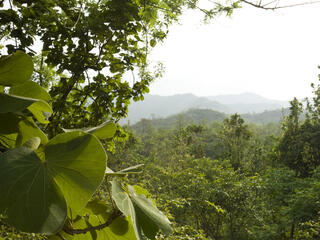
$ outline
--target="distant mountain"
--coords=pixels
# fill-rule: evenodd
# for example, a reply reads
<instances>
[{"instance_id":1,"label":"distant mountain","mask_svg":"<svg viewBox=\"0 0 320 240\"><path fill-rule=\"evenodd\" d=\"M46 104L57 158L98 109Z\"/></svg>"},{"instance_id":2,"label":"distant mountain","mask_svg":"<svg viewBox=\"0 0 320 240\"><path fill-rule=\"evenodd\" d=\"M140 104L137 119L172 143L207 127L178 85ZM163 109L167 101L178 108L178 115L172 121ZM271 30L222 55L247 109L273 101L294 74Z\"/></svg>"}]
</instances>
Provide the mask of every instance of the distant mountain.
<instances>
[{"instance_id":1,"label":"distant mountain","mask_svg":"<svg viewBox=\"0 0 320 240\"><path fill-rule=\"evenodd\" d=\"M204 109L190 109L190 110L164 118L148 119L143 119L131 126L134 130L138 132L142 132L146 127L150 127L158 129L160 128L167 129L173 128L182 125L182 126L190 124L210 123L215 122L222 122L227 116L227 114L212 110Z\"/></svg>"},{"instance_id":2,"label":"distant mountain","mask_svg":"<svg viewBox=\"0 0 320 240\"><path fill-rule=\"evenodd\" d=\"M125 124L129 122L133 124L137 122L143 118L148 119L162 118L188 111L190 109L208 109L228 114L237 113L241 114L254 113L261 113L265 111L280 110L289 106L289 103L284 101L271 100L252 93L242 93L244 94L232 95L225 95L205 97L198 97L192 94L182 94L170 96L146 95L144 101L138 102L133 102L129 107L128 118L120 121L120 124Z\"/></svg>"},{"instance_id":3,"label":"distant mountain","mask_svg":"<svg viewBox=\"0 0 320 240\"><path fill-rule=\"evenodd\" d=\"M186 111L190 109L209 109L222 112L228 112L232 111L226 106L215 101L209 99L205 97L198 97L192 94L180 94L178 95L168 96L146 95L144 100L140 102L135 102L130 105L129 108L128 118L121 121L121 124L125 124L129 121L133 124L137 122L143 118L147 119L160 118L166 117L172 115Z\"/></svg>"},{"instance_id":4,"label":"distant mountain","mask_svg":"<svg viewBox=\"0 0 320 240\"><path fill-rule=\"evenodd\" d=\"M247 122L249 122L259 124L278 123L282 121L284 117L288 115L289 113L289 108L285 108L283 109L271 110L267 110L263 112L259 113L253 113L241 114L241 117Z\"/></svg>"},{"instance_id":5,"label":"distant mountain","mask_svg":"<svg viewBox=\"0 0 320 240\"><path fill-rule=\"evenodd\" d=\"M233 112L242 113L240 114L247 113L260 113L267 110L274 110L278 109L287 108L289 105L289 101L284 101L274 100L268 99L256 94L252 93L241 93L243 94L228 95L208 96L207 98L211 100L216 101L228 107Z\"/></svg>"},{"instance_id":6,"label":"distant mountain","mask_svg":"<svg viewBox=\"0 0 320 240\"><path fill-rule=\"evenodd\" d=\"M228 114L223 113L212 110L204 109L191 109L187 111L179 114L176 114L165 118L147 119L143 119L131 126L135 131L139 132L143 132L147 128L153 128L157 129L161 128L166 129L170 129L182 125L182 126L190 124L210 124L214 122L221 122L228 117ZM283 117L289 113L288 109L283 110L278 110L266 111L261 113L251 114L244 114L240 116L248 123L262 124L275 123L280 123Z\"/></svg>"}]
</instances>

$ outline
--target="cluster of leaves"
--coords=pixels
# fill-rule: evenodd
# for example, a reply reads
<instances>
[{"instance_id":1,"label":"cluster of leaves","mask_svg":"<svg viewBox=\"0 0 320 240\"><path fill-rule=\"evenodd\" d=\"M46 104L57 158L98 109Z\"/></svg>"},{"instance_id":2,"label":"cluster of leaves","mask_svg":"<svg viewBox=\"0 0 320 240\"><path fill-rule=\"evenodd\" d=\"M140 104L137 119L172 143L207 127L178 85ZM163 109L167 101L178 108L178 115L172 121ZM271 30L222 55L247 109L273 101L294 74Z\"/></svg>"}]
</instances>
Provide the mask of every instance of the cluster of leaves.
<instances>
[{"instance_id":1,"label":"cluster of leaves","mask_svg":"<svg viewBox=\"0 0 320 240\"><path fill-rule=\"evenodd\" d=\"M59 134L49 140L44 132L36 124L48 124L47 119L52 111L50 104L50 95L40 86L29 80L33 70L33 64L31 58L25 53L19 51L14 54L7 56L3 56L0 60L0 84L2 88L0 95L1 108L0 113L0 144L1 148L0 161L0 190L2 194L0 201L0 212L5 223L23 232L38 233L50 235L49 239L117 239L142 239L143 235L153 239L160 228L166 234L170 233L171 229L169 220L157 209L152 201L144 196L149 194L141 188L124 185L114 179L112 183L111 203L101 200L92 200L92 197L106 176L122 176L128 172L115 173L106 167L107 157L105 150L99 139L110 139L115 135L116 127L115 123L108 122L94 128L82 130L71 130L65 129L65 133Z\"/></svg>"},{"instance_id":2,"label":"cluster of leaves","mask_svg":"<svg viewBox=\"0 0 320 240\"><path fill-rule=\"evenodd\" d=\"M93 126L103 123L107 118L117 121L126 115L131 100L137 101L143 99L143 94L149 91L148 86L156 78L160 76L162 71L161 67L152 72L148 70L148 53L159 42L163 41L167 35L169 26L172 22L177 20L184 7L196 8L198 1L182 0L114 0L92 1L87 0L31 1L8 0L9 3L5 4L1 1L2 9L0 13L0 36L2 43L6 48L8 54L21 49L40 58L35 80L42 86L49 87L49 92L53 99L52 105L54 112L47 127L47 131L51 137L61 132L61 128L80 128ZM46 68L52 69L60 76L56 84L48 83L44 78ZM33 51L34 45L39 45L39 41L43 44L40 52ZM219 7L213 12L216 14L230 10ZM128 75L131 71L135 75L139 73L137 77L133 77L131 81Z\"/></svg>"}]
</instances>

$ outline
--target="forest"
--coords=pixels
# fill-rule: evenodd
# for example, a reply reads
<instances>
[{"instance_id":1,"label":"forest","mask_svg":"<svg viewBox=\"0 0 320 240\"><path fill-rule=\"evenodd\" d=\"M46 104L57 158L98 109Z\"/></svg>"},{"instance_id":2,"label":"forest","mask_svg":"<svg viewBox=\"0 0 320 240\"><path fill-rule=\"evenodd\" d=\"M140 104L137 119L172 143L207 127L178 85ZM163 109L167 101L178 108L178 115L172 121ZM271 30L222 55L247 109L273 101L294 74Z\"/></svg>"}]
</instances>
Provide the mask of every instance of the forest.
<instances>
[{"instance_id":1,"label":"forest","mask_svg":"<svg viewBox=\"0 0 320 240\"><path fill-rule=\"evenodd\" d=\"M319 106L319 87L314 92L313 104L309 103L307 109L303 109L302 103L295 99L291 103L288 116L281 122L262 125L247 124L238 113L210 124L185 124L182 119L170 128L156 128L157 121L145 120L135 125L128 127L129 139L118 153L111 157L110 162L114 167L119 166L125 167L136 164L144 164L143 173L132 176L129 180L139 182L155 196L158 202L174 223L174 232L170 239L319 239L319 185Z\"/></svg>"},{"instance_id":2,"label":"forest","mask_svg":"<svg viewBox=\"0 0 320 240\"><path fill-rule=\"evenodd\" d=\"M166 38L170 27L186 9L200 10L207 21L222 14L229 15L244 4L268 10L276 10L278 5L242 1L212 1L212 8L199 8L197 0L57 0L5 0L0 2L0 228L0 240L144 240L151 239L166 240L299 240L320 239L320 85L312 84L313 98L301 101L294 97L281 120L268 122L268 112L258 116L220 113L193 109L176 117L158 120L142 120L136 124L119 125L119 121L127 116L129 105L134 101L142 101L151 83L161 77L163 70L160 65L154 69L150 68L148 58L150 51ZM133 81L125 80L126 72L131 72L134 77ZM212 121L199 120L207 117Z\"/></svg>"}]
</instances>

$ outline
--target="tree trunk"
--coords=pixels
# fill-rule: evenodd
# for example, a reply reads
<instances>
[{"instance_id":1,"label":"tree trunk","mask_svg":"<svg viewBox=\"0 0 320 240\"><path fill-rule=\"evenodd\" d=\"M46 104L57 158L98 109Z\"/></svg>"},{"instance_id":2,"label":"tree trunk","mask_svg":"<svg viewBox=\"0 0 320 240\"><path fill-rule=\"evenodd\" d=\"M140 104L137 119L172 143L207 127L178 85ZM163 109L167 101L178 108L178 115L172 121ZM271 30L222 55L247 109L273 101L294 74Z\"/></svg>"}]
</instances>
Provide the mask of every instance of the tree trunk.
<instances>
[{"instance_id":1,"label":"tree trunk","mask_svg":"<svg viewBox=\"0 0 320 240\"><path fill-rule=\"evenodd\" d=\"M288 239L293 240L294 235L295 225L296 224L292 223L291 228L290 234L290 238Z\"/></svg>"}]
</instances>

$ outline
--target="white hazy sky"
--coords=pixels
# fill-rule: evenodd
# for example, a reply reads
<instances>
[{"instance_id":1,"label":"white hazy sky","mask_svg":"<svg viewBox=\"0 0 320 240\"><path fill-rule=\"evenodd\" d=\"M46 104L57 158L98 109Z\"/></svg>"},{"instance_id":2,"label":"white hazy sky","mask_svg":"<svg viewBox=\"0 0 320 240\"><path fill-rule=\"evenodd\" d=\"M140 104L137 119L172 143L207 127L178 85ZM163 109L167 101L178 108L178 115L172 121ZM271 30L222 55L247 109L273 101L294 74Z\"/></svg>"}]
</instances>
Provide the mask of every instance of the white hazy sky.
<instances>
[{"instance_id":1,"label":"white hazy sky","mask_svg":"<svg viewBox=\"0 0 320 240\"><path fill-rule=\"evenodd\" d=\"M163 43L156 46L151 55L151 61L162 61L166 69L164 77L153 83L150 88L150 94L169 95L180 93L192 93L198 96L204 96L226 94L234 94L246 92L253 92L268 98L280 100L289 100L294 97L303 98L311 95L311 82L317 83L320 71L317 67L320 63L320 4L285 9L274 11L267 11L247 6L235 11L231 19L222 16L208 24L203 24L201 14L194 11L188 11L181 19L181 25L172 26L168 37Z\"/></svg>"}]
</instances>

